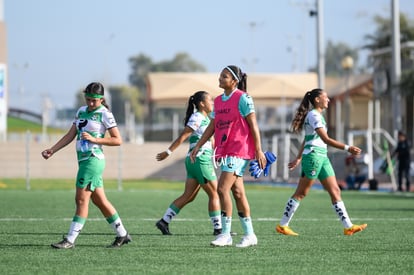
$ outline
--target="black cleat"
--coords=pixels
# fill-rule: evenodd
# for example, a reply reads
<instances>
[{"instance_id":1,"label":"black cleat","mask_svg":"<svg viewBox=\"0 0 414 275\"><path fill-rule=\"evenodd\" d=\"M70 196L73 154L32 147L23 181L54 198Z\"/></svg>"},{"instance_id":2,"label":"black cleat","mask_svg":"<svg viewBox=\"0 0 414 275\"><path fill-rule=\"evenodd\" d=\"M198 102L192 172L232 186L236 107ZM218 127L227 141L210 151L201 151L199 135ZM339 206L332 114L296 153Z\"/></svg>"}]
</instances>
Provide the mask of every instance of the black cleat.
<instances>
[{"instance_id":1,"label":"black cleat","mask_svg":"<svg viewBox=\"0 0 414 275\"><path fill-rule=\"evenodd\" d=\"M156 223L156 227L161 231L163 235L172 235L172 234L169 230L169 224L162 219L161 219Z\"/></svg>"},{"instance_id":2,"label":"black cleat","mask_svg":"<svg viewBox=\"0 0 414 275\"><path fill-rule=\"evenodd\" d=\"M57 243L51 244L52 247L58 249L69 249L74 248L74 244L68 241L67 238L64 238L63 240Z\"/></svg>"},{"instance_id":3,"label":"black cleat","mask_svg":"<svg viewBox=\"0 0 414 275\"><path fill-rule=\"evenodd\" d=\"M127 235L122 237L116 237L114 241L111 245L107 246L110 248L118 248L125 244L127 244L133 240L127 232Z\"/></svg>"},{"instance_id":4,"label":"black cleat","mask_svg":"<svg viewBox=\"0 0 414 275\"><path fill-rule=\"evenodd\" d=\"M222 230L223 229L214 229L213 235L216 236L220 234L221 234ZM232 231L231 233L230 231L230 235L232 236L236 236L237 234L237 233Z\"/></svg>"}]
</instances>

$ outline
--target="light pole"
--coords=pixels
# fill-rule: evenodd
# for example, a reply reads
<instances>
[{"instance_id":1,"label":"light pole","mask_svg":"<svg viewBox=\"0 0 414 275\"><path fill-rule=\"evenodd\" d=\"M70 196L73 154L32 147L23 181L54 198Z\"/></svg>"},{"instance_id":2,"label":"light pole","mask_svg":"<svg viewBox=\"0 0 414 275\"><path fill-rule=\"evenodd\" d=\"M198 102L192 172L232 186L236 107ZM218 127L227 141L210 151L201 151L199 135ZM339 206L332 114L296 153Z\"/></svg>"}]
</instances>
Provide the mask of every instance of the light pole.
<instances>
[{"instance_id":1,"label":"light pole","mask_svg":"<svg viewBox=\"0 0 414 275\"><path fill-rule=\"evenodd\" d=\"M105 94L105 99L109 106L112 106L112 99L109 90L111 74L110 67L111 46L112 41L113 41L116 36L114 33L111 33L108 38L104 41L104 69L103 84L105 88L107 91Z\"/></svg>"},{"instance_id":2,"label":"light pole","mask_svg":"<svg viewBox=\"0 0 414 275\"><path fill-rule=\"evenodd\" d=\"M350 84L350 78L352 70L354 63L353 58L350 56L346 56L342 59L341 64L342 67L346 73L346 81L345 102L345 113L344 126L344 130L345 138L346 138L350 129L350 106L351 108L350 99L350 87L349 82Z\"/></svg>"},{"instance_id":3,"label":"light pole","mask_svg":"<svg viewBox=\"0 0 414 275\"><path fill-rule=\"evenodd\" d=\"M255 71L255 66L258 62L259 61L257 57L255 55L255 45L254 45L256 29L264 24L263 22L259 23L255 22L256 21L252 21L248 23L248 25L250 32L250 41L251 41L250 45L250 49L251 57L244 58L243 57L242 62L246 64L246 71L250 71L251 73Z\"/></svg>"},{"instance_id":4,"label":"light pole","mask_svg":"<svg viewBox=\"0 0 414 275\"><path fill-rule=\"evenodd\" d=\"M401 96L399 88L401 77L401 55L400 34L399 0L391 0L392 20L392 37L391 41L392 51L391 74L391 89L393 117L394 117L393 123L393 127L394 133L402 129L401 102Z\"/></svg>"},{"instance_id":5,"label":"light pole","mask_svg":"<svg viewBox=\"0 0 414 275\"><path fill-rule=\"evenodd\" d=\"M18 71L19 75L19 86L18 91L20 95L20 99L21 109L24 109L25 107L25 100L24 81L24 72L29 68L29 64L30 63L26 62L22 65L16 64L14 64L14 68Z\"/></svg>"},{"instance_id":6,"label":"light pole","mask_svg":"<svg viewBox=\"0 0 414 275\"><path fill-rule=\"evenodd\" d=\"M315 0L316 4L315 9L310 11L309 14L311 17L316 16L317 20L317 58L318 78L318 84L319 88L324 89L325 87L325 63L324 40L324 21L323 4L323 0Z\"/></svg>"},{"instance_id":7,"label":"light pole","mask_svg":"<svg viewBox=\"0 0 414 275\"><path fill-rule=\"evenodd\" d=\"M49 110L52 109L53 105L49 97L48 96L44 96L43 100L42 117L42 142L46 142L47 140L47 128L49 124L50 120L49 115Z\"/></svg>"}]
</instances>

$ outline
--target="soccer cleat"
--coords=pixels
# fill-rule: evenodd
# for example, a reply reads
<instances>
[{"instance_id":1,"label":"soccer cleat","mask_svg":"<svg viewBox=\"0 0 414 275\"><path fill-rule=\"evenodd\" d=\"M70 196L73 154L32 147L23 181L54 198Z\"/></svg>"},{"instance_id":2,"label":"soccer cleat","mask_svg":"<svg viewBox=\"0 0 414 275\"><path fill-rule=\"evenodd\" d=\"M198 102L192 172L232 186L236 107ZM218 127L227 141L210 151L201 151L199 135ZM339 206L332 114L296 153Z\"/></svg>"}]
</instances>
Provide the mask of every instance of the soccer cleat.
<instances>
[{"instance_id":1,"label":"soccer cleat","mask_svg":"<svg viewBox=\"0 0 414 275\"><path fill-rule=\"evenodd\" d=\"M114 241L111 245L107 246L110 248L118 248L125 244L127 244L133 240L127 232L127 235L120 237L116 237Z\"/></svg>"},{"instance_id":2,"label":"soccer cleat","mask_svg":"<svg viewBox=\"0 0 414 275\"><path fill-rule=\"evenodd\" d=\"M221 234L222 230L223 229L214 229L213 235L216 236L220 234ZM238 234L235 232L230 232L231 237L232 236L236 236Z\"/></svg>"},{"instance_id":3,"label":"soccer cleat","mask_svg":"<svg viewBox=\"0 0 414 275\"><path fill-rule=\"evenodd\" d=\"M214 229L213 235L216 236L220 234L221 234L222 230L221 228L219 229Z\"/></svg>"},{"instance_id":4,"label":"soccer cleat","mask_svg":"<svg viewBox=\"0 0 414 275\"><path fill-rule=\"evenodd\" d=\"M298 236L299 234L293 231L289 226L285 226L277 225L276 227L276 231L281 234L286 235L294 236Z\"/></svg>"},{"instance_id":5,"label":"soccer cleat","mask_svg":"<svg viewBox=\"0 0 414 275\"><path fill-rule=\"evenodd\" d=\"M63 240L57 243L51 244L52 247L58 249L69 249L74 248L74 244L68 241L67 238L64 238Z\"/></svg>"},{"instance_id":6,"label":"soccer cleat","mask_svg":"<svg viewBox=\"0 0 414 275\"><path fill-rule=\"evenodd\" d=\"M216 239L213 241L211 243L212 246L224 247L225 246L231 246L232 244L232 238L230 234L228 233L223 233L218 235L217 235Z\"/></svg>"},{"instance_id":7,"label":"soccer cleat","mask_svg":"<svg viewBox=\"0 0 414 275\"><path fill-rule=\"evenodd\" d=\"M161 231L163 235L172 235L172 234L169 230L169 224L162 219L161 219L156 223L156 227Z\"/></svg>"},{"instance_id":8,"label":"soccer cleat","mask_svg":"<svg viewBox=\"0 0 414 275\"><path fill-rule=\"evenodd\" d=\"M364 230L367 226L367 224L364 224L360 225L353 225L353 226L349 228L345 228L344 231L344 235L353 235L353 234Z\"/></svg>"},{"instance_id":9,"label":"soccer cleat","mask_svg":"<svg viewBox=\"0 0 414 275\"><path fill-rule=\"evenodd\" d=\"M249 235L244 235L240 243L235 245L237 246L235 247L242 248L258 245L256 244L258 243L257 238L255 234L251 234Z\"/></svg>"}]
</instances>

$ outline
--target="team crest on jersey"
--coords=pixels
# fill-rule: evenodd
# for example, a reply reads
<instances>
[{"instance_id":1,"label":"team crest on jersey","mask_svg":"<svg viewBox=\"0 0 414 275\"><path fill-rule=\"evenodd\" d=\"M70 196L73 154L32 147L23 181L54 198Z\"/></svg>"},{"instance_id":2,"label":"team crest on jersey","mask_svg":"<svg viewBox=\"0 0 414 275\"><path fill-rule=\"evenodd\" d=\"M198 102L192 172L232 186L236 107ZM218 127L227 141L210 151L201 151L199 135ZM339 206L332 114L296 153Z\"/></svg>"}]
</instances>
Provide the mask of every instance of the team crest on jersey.
<instances>
[{"instance_id":1,"label":"team crest on jersey","mask_svg":"<svg viewBox=\"0 0 414 275\"><path fill-rule=\"evenodd\" d=\"M90 120L95 121L99 121L99 117L100 117L98 114L94 114L90 119Z\"/></svg>"},{"instance_id":2,"label":"team crest on jersey","mask_svg":"<svg viewBox=\"0 0 414 275\"><path fill-rule=\"evenodd\" d=\"M316 175L316 171L314 170L311 171L311 176L315 176Z\"/></svg>"}]
</instances>

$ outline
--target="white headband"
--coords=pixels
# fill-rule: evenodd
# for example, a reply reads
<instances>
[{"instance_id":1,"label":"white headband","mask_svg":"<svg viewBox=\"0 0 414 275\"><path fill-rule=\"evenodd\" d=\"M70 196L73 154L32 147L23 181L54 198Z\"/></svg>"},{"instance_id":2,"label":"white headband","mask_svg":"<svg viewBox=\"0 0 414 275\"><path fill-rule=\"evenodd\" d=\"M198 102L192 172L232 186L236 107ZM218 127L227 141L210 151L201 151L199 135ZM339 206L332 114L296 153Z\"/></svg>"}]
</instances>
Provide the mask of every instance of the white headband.
<instances>
[{"instance_id":1,"label":"white headband","mask_svg":"<svg viewBox=\"0 0 414 275\"><path fill-rule=\"evenodd\" d=\"M233 70L228 66L225 68L230 71L234 78L239 82L240 82L240 80Z\"/></svg>"}]
</instances>

